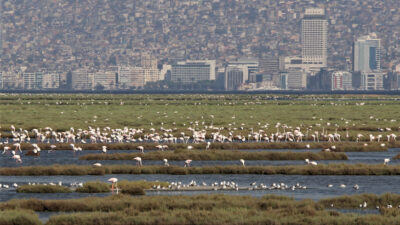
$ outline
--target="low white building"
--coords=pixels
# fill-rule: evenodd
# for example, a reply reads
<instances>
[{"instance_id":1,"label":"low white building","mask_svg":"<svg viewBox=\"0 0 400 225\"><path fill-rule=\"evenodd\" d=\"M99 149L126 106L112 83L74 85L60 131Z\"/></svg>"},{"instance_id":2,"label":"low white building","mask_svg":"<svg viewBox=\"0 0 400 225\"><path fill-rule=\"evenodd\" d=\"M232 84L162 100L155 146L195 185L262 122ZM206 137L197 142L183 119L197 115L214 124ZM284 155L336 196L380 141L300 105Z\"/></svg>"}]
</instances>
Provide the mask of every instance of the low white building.
<instances>
[{"instance_id":1,"label":"low white building","mask_svg":"<svg viewBox=\"0 0 400 225\"><path fill-rule=\"evenodd\" d=\"M384 90L383 83L385 73L379 72L365 72L361 73L361 89L364 90Z\"/></svg>"}]
</instances>

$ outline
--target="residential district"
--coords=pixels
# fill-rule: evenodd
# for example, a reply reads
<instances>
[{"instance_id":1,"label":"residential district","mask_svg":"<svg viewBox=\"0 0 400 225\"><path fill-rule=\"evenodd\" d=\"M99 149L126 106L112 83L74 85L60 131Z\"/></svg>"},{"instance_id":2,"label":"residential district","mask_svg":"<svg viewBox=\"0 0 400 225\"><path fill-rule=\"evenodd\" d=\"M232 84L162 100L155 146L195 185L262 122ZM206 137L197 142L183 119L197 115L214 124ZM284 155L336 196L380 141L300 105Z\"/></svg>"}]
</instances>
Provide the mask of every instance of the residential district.
<instances>
[{"instance_id":1,"label":"residential district","mask_svg":"<svg viewBox=\"0 0 400 225\"><path fill-rule=\"evenodd\" d=\"M9 1L3 0L1 4L0 50L1 54L0 89L7 90L120 90L250 90L312 90L319 91L342 90L398 90L400 86L400 8L395 6L399 0L376 1L372 0L280 0L180 0L114 1L108 0L86 1L71 0L65 1L51 0Z\"/></svg>"}]
</instances>

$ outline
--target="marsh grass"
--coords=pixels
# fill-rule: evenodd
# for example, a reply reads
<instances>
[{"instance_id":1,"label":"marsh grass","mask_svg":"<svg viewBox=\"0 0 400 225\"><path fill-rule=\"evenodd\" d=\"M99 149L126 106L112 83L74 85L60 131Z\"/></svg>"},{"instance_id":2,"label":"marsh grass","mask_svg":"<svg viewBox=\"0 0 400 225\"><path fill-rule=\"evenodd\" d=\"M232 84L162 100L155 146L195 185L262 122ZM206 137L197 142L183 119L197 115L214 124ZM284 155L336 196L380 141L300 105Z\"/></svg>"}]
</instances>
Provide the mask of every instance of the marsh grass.
<instances>
[{"instance_id":1,"label":"marsh grass","mask_svg":"<svg viewBox=\"0 0 400 225\"><path fill-rule=\"evenodd\" d=\"M224 161L244 159L245 160L302 160L306 159L315 160L346 160L348 159L345 153L325 152L314 153L312 152L255 152L233 151L224 150L226 151L210 150L206 151L192 150L176 150L171 152L164 151L141 154L140 153L136 154L121 153L115 154L89 154L80 157L81 160L131 160L135 157L139 156L144 160L162 160L165 158L169 160L182 161L189 159L200 161L205 160L217 160Z\"/></svg>"},{"instance_id":2,"label":"marsh grass","mask_svg":"<svg viewBox=\"0 0 400 225\"><path fill-rule=\"evenodd\" d=\"M17 187L16 192L19 193L70 193L73 191L69 188L64 186L52 185L45 185L41 184L39 185L22 185Z\"/></svg>"},{"instance_id":3,"label":"marsh grass","mask_svg":"<svg viewBox=\"0 0 400 225\"><path fill-rule=\"evenodd\" d=\"M364 147L364 142L338 142L334 143L322 142L252 142L246 142L220 143L216 142L211 144L210 150L224 150L269 149L306 149L306 145L309 144L311 149L327 149L334 145L336 146L335 152L372 152L387 151L389 146L390 148L400 147L400 143L395 142L385 143L386 144L383 148L378 142L367 143L368 145ZM82 144L76 143L75 146L80 147L84 150L101 150L103 146L107 146L107 150L134 150L139 146L143 146L145 150L157 150L155 143L120 143L106 144L92 143ZM38 143L38 146L43 150L50 150L51 144L56 146L55 150L64 150L71 151L70 143L58 143L54 144ZM186 150L189 144L175 143L167 143L168 150ZM206 143L202 143L200 144L190 144L195 150L206 150ZM22 143L20 147L24 150L33 150L32 144L26 143ZM9 145L11 148L15 148L13 146Z\"/></svg>"},{"instance_id":4,"label":"marsh grass","mask_svg":"<svg viewBox=\"0 0 400 225\"><path fill-rule=\"evenodd\" d=\"M256 224L317 225L321 224L334 225L342 224L355 225L397 224L400 218L395 210L386 211L381 215L367 215L345 214L334 211L326 211L323 204L308 200L297 201L288 197L268 195L259 198L247 196L212 195L180 196L155 196L133 197L121 194L102 198L95 197L65 200L50 200L28 199L12 200L0 204L0 209L11 209L15 212L28 209L40 212L46 211L57 212L80 212L76 213L52 216L46 224L51 225L63 225L76 224L85 225L98 224L109 225L132 224Z\"/></svg>"},{"instance_id":5,"label":"marsh grass","mask_svg":"<svg viewBox=\"0 0 400 225\"><path fill-rule=\"evenodd\" d=\"M146 181L141 180L139 181L129 181L123 180L118 182L117 181L117 186L124 194L139 195L145 195L145 189L149 189L153 187L154 186L166 187L170 184L168 182ZM85 193L106 193L110 192L111 188L111 184L98 181L94 181L90 182L83 183L83 187L76 188L76 192Z\"/></svg>"},{"instance_id":6,"label":"marsh grass","mask_svg":"<svg viewBox=\"0 0 400 225\"><path fill-rule=\"evenodd\" d=\"M83 184L83 187L78 187L76 190L76 192L85 193L106 193L110 192L111 186L111 184L106 183L98 181L90 181L92 182L87 182Z\"/></svg>"},{"instance_id":7,"label":"marsh grass","mask_svg":"<svg viewBox=\"0 0 400 225\"><path fill-rule=\"evenodd\" d=\"M3 225L42 225L42 222L40 221L38 216L33 211L27 210L7 210L3 211L0 211L0 224Z\"/></svg>"},{"instance_id":8,"label":"marsh grass","mask_svg":"<svg viewBox=\"0 0 400 225\"><path fill-rule=\"evenodd\" d=\"M364 204L364 200L367 204L367 208L374 209L378 206L381 208L385 208L389 204L396 208L396 207L400 205L400 195L398 194L386 193L381 195L369 194L352 195L348 196L348 195L338 197L323 199L319 201L322 205L328 208L332 203L334 206L334 208L345 208L343 209L359 208L360 204Z\"/></svg>"},{"instance_id":9,"label":"marsh grass","mask_svg":"<svg viewBox=\"0 0 400 225\"><path fill-rule=\"evenodd\" d=\"M286 175L370 175L400 175L400 166L390 165L348 164L329 164L327 165L319 165L315 166L309 165L269 166L218 166L192 167L186 168L174 166L167 167L161 166L142 166L142 167L130 165L110 165L99 167L87 166L65 165L39 166L34 166L10 168L0 168L0 175L5 176L44 176L65 175L74 176L93 175L116 174L166 174L177 175L200 174L256 174L273 175L277 174Z\"/></svg>"}]
</instances>

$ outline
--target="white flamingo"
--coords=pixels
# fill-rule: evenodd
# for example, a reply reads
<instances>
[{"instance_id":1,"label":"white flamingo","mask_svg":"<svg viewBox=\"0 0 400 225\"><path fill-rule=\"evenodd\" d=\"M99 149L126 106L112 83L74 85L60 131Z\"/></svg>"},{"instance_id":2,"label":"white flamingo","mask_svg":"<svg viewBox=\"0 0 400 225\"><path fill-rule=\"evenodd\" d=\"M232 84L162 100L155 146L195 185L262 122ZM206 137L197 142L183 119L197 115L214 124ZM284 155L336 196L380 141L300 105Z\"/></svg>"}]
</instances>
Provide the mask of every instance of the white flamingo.
<instances>
[{"instance_id":1,"label":"white flamingo","mask_svg":"<svg viewBox=\"0 0 400 225\"><path fill-rule=\"evenodd\" d=\"M3 153L1 154L4 154L11 149L9 148L11 147L5 146L3 149Z\"/></svg>"},{"instance_id":2,"label":"white flamingo","mask_svg":"<svg viewBox=\"0 0 400 225\"><path fill-rule=\"evenodd\" d=\"M47 152L51 153L49 152L54 152L56 148L56 145L50 145L50 150Z\"/></svg>"},{"instance_id":3,"label":"white flamingo","mask_svg":"<svg viewBox=\"0 0 400 225\"><path fill-rule=\"evenodd\" d=\"M390 158L385 158L384 161L384 165L388 165L389 161L390 163Z\"/></svg>"},{"instance_id":4,"label":"white flamingo","mask_svg":"<svg viewBox=\"0 0 400 225\"><path fill-rule=\"evenodd\" d=\"M142 166L142 161L141 157L134 157L136 158L132 158L136 161L136 165L141 166Z\"/></svg>"},{"instance_id":5,"label":"white flamingo","mask_svg":"<svg viewBox=\"0 0 400 225\"><path fill-rule=\"evenodd\" d=\"M168 160L164 158L163 160L164 164L164 166L169 166Z\"/></svg>"},{"instance_id":6,"label":"white flamingo","mask_svg":"<svg viewBox=\"0 0 400 225\"><path fill-rule=\"evenodd\" d=\"M191 159L187 159L185 162L184 168L185 167L190 167L190 163L193 161Z\"/></svg>"},{"instance_id":7,"label":"white flamingo","mask_svg":"<svg viewBox=\"0 0 400 225\"><path fill-rule=\"evenodd\" d=\"M102 152L103 154L107 153L107 146L102 146Z\"/></svg>"},{"instance_id":8,"label":"white flamingo","mask_svg":"<svg viewBox=\"0 0 400 225\"><path fill-rule=\"evenodd\" d=\"M144 147L142 146L137 146L136 148L138 151L139 149L141 153L144 153Z\"/></svg>"},{"instance_id":9,"label":"white flamingo","mask_svg":"<svg viewBox=\"0 0 400 225\"><path fill-rule=\"evenodd\" d=\"M305 162L306 164L316 166L317 164L317 162L315 161L311 161L307 158L306 160L305 158Z\"/></svg>"},{"instance_id":10,"label":"white flamingo","mask_svg":"<svg viewBox=\"0 0 400 225\"><path fill-rule=\"evenodd\" d=\"M22 163L22 159L21 159L20 155L16 155L14 151L13 153L15 154L12 156L13 157L11 158L16 160L16 163Z\"/></svg>"}]
</instances>

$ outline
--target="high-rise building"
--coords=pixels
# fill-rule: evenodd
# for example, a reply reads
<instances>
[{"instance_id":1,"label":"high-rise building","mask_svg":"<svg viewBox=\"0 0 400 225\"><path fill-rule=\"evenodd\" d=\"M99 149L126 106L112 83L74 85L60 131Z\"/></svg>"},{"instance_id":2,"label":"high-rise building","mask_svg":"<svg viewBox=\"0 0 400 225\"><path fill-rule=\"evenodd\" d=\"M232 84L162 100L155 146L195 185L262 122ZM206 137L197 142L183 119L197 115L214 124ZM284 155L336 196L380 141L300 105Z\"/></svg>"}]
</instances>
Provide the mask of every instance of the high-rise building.
<instances>
[{"instance_id":1,"label":"high-rise building","mask_svg":"<svg viewBox=\"0 0 400 225\"><path fill-rule=\"evenodd\" d=\"M236 61L231 61L228 63L228 67L234 67L241 68L243 71L243 78L244 82L249 80L249 79L252 74L256 75L259 71L259 60L255 59L240 59Z\"/></svg>"},{"instance_id":2,"label":"high-rise building","mask_svg":"<svg viewBox=\"0 0 400 225\"><path fill-rule=\"evenodd\" d=\"M6 71L2 72L2 88L5 89L11 89L16 88L18 87L18 83L17 80L18 74L17 74L12 71ZM22 88L23 86L24 85L19 86Z\"/></svg>"},{"instance_id":3,"label":"high-rise building","mask_svg":"<svg viewBox=\"0 0 400 225\"><path fill-rule=\"evenodd\" d=\"M194 83L198 81L207 80L215 80L215 74L216 60L197 60L195 61L189 61L179 62L176 64L172 65L171 74L171 81L175 82L188 83Z\"/></svg>"},{"instance_id":4,"label":"high-rise building","mask_svg":"<svg viewBox=\"0 0 400 225\"><path fill-rule=\"evenodd\" d=\"M286 90L288 89L287 78L287 72L281 72L280 75L280 87L282 90Z\"/></svg>"},{"instance_id":5,"label":"high-rise building","mask_svg":"<svg viewBox=\"0 0 400 225\"><path fill-rule=\"evenodd\" d=\"M145 84L145 69L141 67L120 67L118 71L119 88L125 89L128 88L133 88L143 87Z\"/></svg>"},{"instance_id":6,"label":"high-rise building","mask_svg":"<svg viewBox=\"0 0 400 225\"><path fill-rule=\"evenodd\" d=\"M59 88L60 84L60 75L58 73L54 72L52 73L47 73L43 74L42 87L42 88L47 89L54 89Z\"/></svg>"},{"instance_id":7,"label":"high-rise building","mask_svg":"<svg viewBox=\"0 0 400 225\"><path fill-rule=\"evenodd\" d=\"M287 79L287 89L296 90L301 90L306 88L307 86L307 78L306 73L302 70L296 70L295 69L287 71L286 77Z\"/></svg>"},{"instance_id":8,"label":"high-rise building","mask_svg":"<svg viewBox=\"0 0 400 225\"><path fill-rule=\"evenodd\" d=\"M34 73L24 72L23 75L23 85L24 89L35 89L36 87L36 74Z\"/></svg>"},{"instance_id":9,"label":"high-rise building","mask_svg":"<svg viewBox=\"0 0 400 225\"><path fill-rule=\"evenodd\" d=\"M43 72L36 72L35 75L35 89L42 89L43 87Z\"/></svg>"},{"instance_id":10,"label":"high-rise building","mask_svg":"<svg viewBox=\"0 0 400 225\"><path fill-rule=\"evenodd\" d=\"M156 68L144 68L144 82L145 84L149 82L156 82L160 80L160 71Z\"/></svg>"},{"instance_id":11,"label":"high-rise building","mask_svg":"<svg viewBox=\"0 0 400 225\"><path fill-rule=\"evenodd\" d=\"M332 90L351 90L353 89L352 82L352 73L345 71L337 71L333 72L331 77L332 79L331 83L332 85Z\"/></svg>"},{"instance_id":12,"label":"high-rise building","mask_svg":"<svg viewBox=\"0 0 400 225\"><path fill-rule=\"evenodd\" d=\"M279 57L271 55L267 55L259 59L259 72L266 74L275 74L279 73L279 68L280 64L279 61Z\"/></svg>"},{"instance_id":13,"label":"high-rise building","mask_svg":"<svg viewBox=\"0 0 400 225\"><path fill-rule=\"evenodd\" d=\"M372 34L365 36L360 37L354 44L353 51L353 71L366 72L375 72L373 71L379 72L381 68L380 60L381 56L380 47L381 49L381 40L377 38L377 34L373 33Z\"/></svg>"},{"instance_id":14,"label":"high-rise building","mask_svg":"<svg viewBox=\"0 0 400 225\"><path fill-rule=\"evenodd\" d=\"M87 70L83 68L82 68L72 72L71 81L72 85L72 89L79 90L87 90L92 89L92 88L93 82L92 84L90 77L89 79L89 74Z\"/></svg>"},{"instance_id":15,"label":"high-rise building","mask_svg":"<svg viewBox=\"0 0 400 225\"><path fill-rule=\"evenodd\" d=\"M261 58L260 57L259 64L259 73L263 75L263 80L270 80L277 86L279 86L280 81L280 77L279 73L280 71L280 57L271 55L268 55Z\"/></svg>"},{"instance_id":16,"label":"high-rise building","mask_svg":"<svg viewBox=\"0 0 400 225\"><path fill-rule=\"evenodd\" d=\"M238 89L244 82L244 76L242 68L231 66L233 67L228 67L226 68L225 77L225 84L224 86L226 91L238 90Z\"/></svg>"},{"instance_id":17,"label":"high-rise building","mask_svg":"<svg viewBox=\"0 0 400 225\"><path fill-rule=\"evenodd\" d=\"M302 60L303 68L307 71L312 72L316 72L320 70L320 68L327 67L327 42L328 26L328 22L325 16L325 10L320 8L310 8L306 9L304 17L302 21L302 33L301 37L302 45Z\"/></svg>"},{"instance_id":18,"label":"high-rise building","mask_svg":"<svg viewBox=\"0 0 400 225\"><path fill-rule=\"evenodd\" d=\"M94 88L103 88L107 90L110 90L115 89L117 77L116 73L113 71L99 71L94 74Z\"/></svg>"}]
</instances>

